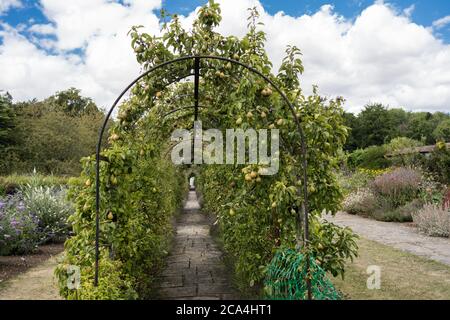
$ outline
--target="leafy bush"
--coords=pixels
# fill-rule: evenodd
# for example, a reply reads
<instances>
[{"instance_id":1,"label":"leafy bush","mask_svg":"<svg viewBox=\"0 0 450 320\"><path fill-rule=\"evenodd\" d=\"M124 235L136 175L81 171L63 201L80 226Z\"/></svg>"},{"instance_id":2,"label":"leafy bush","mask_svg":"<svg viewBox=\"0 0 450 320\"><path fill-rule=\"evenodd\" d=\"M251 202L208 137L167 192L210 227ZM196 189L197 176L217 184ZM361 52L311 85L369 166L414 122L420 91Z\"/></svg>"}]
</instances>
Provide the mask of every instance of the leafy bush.
<instances>
[{"instance_id":1,"label":"leafy bush","mask_svg":"<svg viewBox=\"0 0 450 320\"><path fill-rule=\"evenodd\" d=\"M344 277L345 267L347 260L353 261L353 258L358 255L358 247L356 241L359 237L349 228L341 228L334 224L327 221L321 221L320 223L315 219L313 219L311 224L312 234L311 245L313 249L313 254L323 269L329 271L334 277L339 276Z\"/></svg>"},{"instance_id":2,"label":"leafy bush","mask_svg":"<svg viewBox=\"0 0 450 320\"><path fill-rule=\"evenodd\" d=\"M343 202L343 209L347 212L351 214L370 215L374 212L377 207L377 200L375 196L372 191L368 188L363 188L351 193L347 196Z\"/></svg>"},{"instance_id":3,"label":"leafy bush","mask_svg":"<svg viewBox=\"0 0 450 320\"><path fill-rule=\"evenodd\" d=\"M386 146L372 146L365 149L360 149L356 150L348 156L347 164L351 168L381 169L389 167L391 163L390 160L385 158L386 152Z\"/></svg>"},{"instance_id":4,"label":"leafy bush","mask_svg":"<svg viewBox=\"0 0 450 320\"><path fill-rule=\"evenodd\" d=\"M423 205L421 201L417 199L407 203L404 205L397 208L393 207L391 202L385 198L380 198L380 196L377 200L378 204L377 208L371 213L371 217L378 221L393 222L412 222L412 213L413 213L422 208Z\"/></svg>"},{"instance_id":5,"label":"leafy bush","mask_svg":"<svg viewBox=\"0 0 450 320\"><path fill-rule=\"evenodd\" d=\"M373 179L371 176L366 173L359 170L358 170L353 173L343 175L343 174L338 175L338 178L339 184L344 194L347 195L358 190L367 186Z\"/></svg>"},{"instance_id":6,"label":"leafy bush","mask_svg":"<svg viewBox=\"0 0 450 320\"><path fill-rule=\"evenodd\" d=\"M422 181L420 185L419 192L419 198L424 205L425 203L442 204L445 199L445 195L447 187L441 183L437 177L433 174L429 172L422 170Z\"/></svg>"},{"instance_id":7,"label":"leafy bush","mask_svg":"<svg viewBox=\"0 0 450 320\"><path fill-rule=\"evenodd\" d=\"M71 203L66 200L66 193L64 189L46 187L42 186L28 186L22 189L22 195L25 208L30 214L37 217L38 221L38 231L41 235L42 242L55 241L63 239L68 235L70 229L69 228L67 220L73 210Z\"/></svg>"},{"instance_id":8,"label":"leafy bush","mask_svg":"<svg viewBox=\"0 0 450 320\"><path fill-rule=\"evenodd\" d=\"M397 154L402 150L416 148L424 145L422 142L412 139L404 137L393 138L386 146L386 152L392 155L390 162L391 161L393 165L402 166L406 166L416 165L419 161L420 155L416 153L405 154L401 155Z\"/></svg>"},{"instance_id":9,"label":"leafy bush","mask_svg":"<svg viewBox=\"0 0 450 320\"><path fill-rule=\"evenodd\" d=\"M422 209L414 213L413 214L413 220L416 225L420 231L430 236L443 237L448 237L450 234L450 206L442 206L434 204L426 204Z\"/></svg>"},{"instance_id":10,"label":"leafy bush","mask_svg":"<svg viewBox=\"0 0 450 320\"><path fill-rule=\"evenodd\" d=\"M140 155L141 144L136 145L140 148L131 153L126 146L115 145L113 149L105 151L103 155L109 159L108 167L103 167L101 174L102 190L109 191L103 193L101 215L101 251L99 286L93 287L94 266L95 262L93 253L95 240L95 197L94 156L83 159L84 170L80 179L72 179L68 195L75 205L75 213L68 219L73 227L74 235L66 241L64 259L56 270L62 296L69 299L117 299L144 298L150 295L155 273L164 265L164 259L167 254L172 233L171 218L180 206L185 184L177 169L165 159L147 159L147 155ZM81 287L77 290L69 290L67 286L68 274L67 265L77 265L81 272Z\"/></svg>"},{"instance_id":11,"label":"leafy bush","mask_svg":"<svg viewBox=\"0 0 450 320\"><path fill-rule=\"evenodd\" d=\"M395 220L393 221L404 222L409 222L413 221L412 216L418 211L423 208L423 202L419 199L415 199L411 201L400 207L395 210L397 216Z\"/></svg>"},{"instance_id":12,"label":"leafy bush","mask_svg":"<svg viewBox=\"0 0 450 320\"><path fill-rule=\"evenodd\" d=\"M344 194L347 195L352 192L355 192L361 188L365 188L371 184L375 177L381 175L390 171L390 168L384 169L372 169L358 168L357 170L349 174L342 174L338 175L338 180Z\"/></svg>"},{"instance_id":13,"label":"leafy bush","mask_svg":"<svg viewBox=\"0 0 450 320\"><path fill-rule=\"evenodd\" d=\"M32 252L40 242L40 236L37 232L38 224L38 218L34 215L30 215L25 209L22 199L17 195L13 196L10 196L5 199L0 199L0 255L22 254Z\"/></svg>"},{"instance_id":14,"label":"leafy bush","mask_svg":"<svg viewBox=\"0 0 450 320\"><path fill-rule=\"evenodd\" d=\"M78 285L78 288L73 288L68 285L67 281L72 280L67 278L67 274L69 271L69 265L59 265L55 272L55 274L59 280L60 294L70 300L125 300L136 299L138 296L134 287L133 278L124 273L124 268L121 262L117 260L112 260L108 257L108 253L104 251L104 255L100 258L99 262L101 266L99 270L99 281L98 286L94 286L94 272L93 267L80 269L80 280L79 284L73 282L72 285Z\"/></svg>"},{"instance_id":15,"label":"leafy bush","mask_svg":"<svg viewBox=\"0 0 450 320\"><path fill-rule=\"evenodd\" d=\"M387 145L386 143L386 151L389 153L394 154L404 149L413 148L423 146L423 143L419 141L412 139L404 137L393 138Z\"/></svg>"},{"instance_id":16,"label":"leafy bush","mask_svg":"<svg viewBox=\"0 0 450 320\"><path fill-rule=\"evenodd\" d=\"M401 167L389 172L375 178L372 187L376 195L381 197L388 201L393 208L397 208L411 201L417 197L419 193L419 187L422 181L421 173L413 169Z\"/></svg>"},{"instance_id":17,"label":"leafy bush","mask_svg":"<svg viewBox=\"0 0 450 320\"><path fill-rule=\"evenodd\" d=\"M425 169L433 173L440 182L444 184L450 185L450 148L446 148L444 143L438 143L436 149L431 153L430 157L426 158L423 165Z\"/></svg>"}]
</instances>

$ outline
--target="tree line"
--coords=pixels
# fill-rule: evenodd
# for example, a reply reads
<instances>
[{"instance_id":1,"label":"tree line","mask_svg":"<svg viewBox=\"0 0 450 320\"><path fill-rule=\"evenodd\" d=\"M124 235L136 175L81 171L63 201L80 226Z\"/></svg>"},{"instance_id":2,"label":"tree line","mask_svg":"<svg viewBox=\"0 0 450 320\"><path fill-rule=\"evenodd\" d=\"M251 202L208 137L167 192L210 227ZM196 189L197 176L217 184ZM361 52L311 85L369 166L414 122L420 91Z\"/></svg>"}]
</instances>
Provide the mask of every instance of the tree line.
<instances>
[{"instance_id":1,"label":"tree line","mask_svg":"<svg viewBox=\"0 0 450 320\"><path fill-rule=\"evenodd\" d=\"M46 174L69 175L78 175L81 169L80 158L94 153L97 140L98 130L104 118L104 113L90 98L82 97L79 89L71 88L55 94L41 101L35 99L28 101L14 103L11 95L7 93L0 94L0 174L4 175L14 173L29 173L34 170Z\"/></svg>"},{"instance_id":2,"label":"tree line","mask_svg":"<svg viewBox=\"0 0 450 320\"><path fill-rule=\"evenodd\" d=\"M80 90L73 88L58 92L42 101L34 100L14 103L9 93L0 94L0 174L21 173L28 173L34 170L45 174L72 175L78 175L81 169L80 158L94 153L97 139L97 134L104 117L103 111L89 98L81 96ZM391 109L381 104L369 104L358 114L344 113L345 123L350 130L348 139L344 147L345 151L349 152L374 146L382 146L399 137L404 137L418 141L420 145L433 144L439 141L450 142L450 114L442 112L410 112L397 108Z\"/></svg>"},{"instance_id":3,"label":"tree line","mask_svg":"<svg viewBox=\"0 0 450 320\"><path fill-rule=\"evenodd\" d=\"M346 151L353 151L357 149L363 149L372 146L379 146L389 143L393 138L404 137L409 138L420 142L424 145L432 145L439 141L450 142L450 115L442 112L408 112L402 109L396 108L391 109L381 104L369 104L357 115L348 112L344 115L346 124L350 129L350 133L345 146Z\"/></svg>"}]
</instances>

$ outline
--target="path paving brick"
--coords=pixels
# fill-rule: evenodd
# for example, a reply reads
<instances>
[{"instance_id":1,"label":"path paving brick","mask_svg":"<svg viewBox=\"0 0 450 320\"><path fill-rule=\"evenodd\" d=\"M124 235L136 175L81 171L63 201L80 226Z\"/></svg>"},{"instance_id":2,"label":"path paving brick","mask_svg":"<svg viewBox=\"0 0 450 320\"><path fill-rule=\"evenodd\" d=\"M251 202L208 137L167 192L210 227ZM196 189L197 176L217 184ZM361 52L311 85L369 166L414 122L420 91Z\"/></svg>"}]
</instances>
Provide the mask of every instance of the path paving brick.
<instances>
[{"instance_id":1,"label":"path paving brick","mask_svg":"<svg viewBox=\"0 0 450 320\"><path fill-rule=\"evenodd\" d=\"M213 300L220 299L237 299L238 295L232 287L223 259L223 255L220 249L214 241L210 234L210 222L205 215L200 212L200 208L195 191L189 191L188 198L181 216L177 219L174 243L170 254L166 261L167 266L160 277L158 287L159 297L163 299L189 299L196 300L209 299Z\"/></svg>"}]
</instances>

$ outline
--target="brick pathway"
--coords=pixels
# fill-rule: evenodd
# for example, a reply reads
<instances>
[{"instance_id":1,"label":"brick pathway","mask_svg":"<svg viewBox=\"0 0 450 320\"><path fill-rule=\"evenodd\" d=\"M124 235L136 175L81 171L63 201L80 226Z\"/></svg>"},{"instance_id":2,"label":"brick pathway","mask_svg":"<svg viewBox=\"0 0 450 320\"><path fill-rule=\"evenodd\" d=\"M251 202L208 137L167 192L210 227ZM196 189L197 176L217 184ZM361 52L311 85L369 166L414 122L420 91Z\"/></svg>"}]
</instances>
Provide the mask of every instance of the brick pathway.
<instances>
[{"instance_id":1,"label":"brick pathway","mask_svg":"<svg viewBox=\"0 0 450 320\"><path fill-rule=\"evenodd\" d=\"M210 234L210 222L205 215L200 212L200 208L195 191L189 191L188 199L181 215L177 220L174 244L171 253L167 259L167 264L166 268L162 273L158 289L160 298L165 299L236 299L237 295L231 286L231 282L227 271L223 261L222 253L214 241Z\"/></svg>"}]
</instances>

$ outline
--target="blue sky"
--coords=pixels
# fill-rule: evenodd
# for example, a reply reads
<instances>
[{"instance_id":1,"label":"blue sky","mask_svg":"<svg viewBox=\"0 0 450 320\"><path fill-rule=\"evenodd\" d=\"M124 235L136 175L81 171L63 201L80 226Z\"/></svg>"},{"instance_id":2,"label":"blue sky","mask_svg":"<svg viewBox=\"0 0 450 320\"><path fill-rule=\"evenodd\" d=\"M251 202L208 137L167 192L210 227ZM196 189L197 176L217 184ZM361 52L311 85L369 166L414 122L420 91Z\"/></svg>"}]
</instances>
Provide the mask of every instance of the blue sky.
<instances>
[{"instance_id":1,"label":"blue sky","mask_svg":"<svg viewBox=\"0 0 450 320\"><path fill-rule=\"evenodd\" d=\"M286 0L282 1L278 0L261 0L262 5L271 14L281 11L288 15L295 16L299 16L316 12L322 6L326 4L332 4L336 12L349 19L355 19L364 9L373 4L376 0ZM411 19L416 23L427 27L432 26L433 22L439 19L450 15L450 0L390 0L385 2L394 6L397 10L402 11L414 5L414 9L411 14ZM22 23L28 23L31 19L37 23L46 23L48 20L40 9L39 1L33 0L24 0L22 7L11 9L2 16L0 16L0 21L4 21L12 26L16 26ZM163 7L171 13L176 13L186 15L199 6L203 5L207 1L203 0L163 0ZM446 43L450 43L450 23L436 31L437 36L444 40Z\"/></svg>"},{"instance_id":2,"label":"blue sky","mask_svg":"<svg viewBox=\"0 0 450 320\"><path fill-rule=\"evenodd\" d=\"M322 5L331 4L335 6L336 11L347 17L355 17L365 8L375 2L374 0L282 0L262 0L261 2L266 10L272 14L281 11L293 16L298 16L307 13L311 13L317 11ZM412 15L413 20L420 24L429 25L434 21L446 15L450 14L450 1L446 0L393 0L384 2L390 3L401 9L405 9L415 4L415 10ZM202 5L206 1L196 0L163 0L163 6L171 12L175 13L186 14L196 7Z\"/></svg>"},{"instance_id":3,"label":"blue sky","mask_svg":"<svg viewBox=\"0 0 450 320\"><path fill-rule=\"evenodd\" d=\"M318 85L321 94L328 97L343 96L347 102L344 108L356 113L368 103L379 102L389 106L419 111L450 111L450 0L286 0L215 0L221 4L223 20L217 31L224 34L245 35L246 29L247 7L260 3L266 12L260 16L267 36L266 49L276 72L288 44L301 48L305 73L301 76L302 89L309 94L313 85ZM15 100L41 99L72 86L81 89L83 94L92 98L101 106L109 105L128 82L136 77L141 70L130 47L130 40L127 33L132 25L144 25L148 34L159 34L158 14L161 0L0 0L0 90L9 91ZM169 12L184 15L181 20L186 28L191 24L195 8L204 4L207 0L162 0L162 5ZM274 14L284 11L285 16Z\"/></svg>"},{"instance_id":4,"label":"blue sky","mask_svg":"<svg viewBox=\"0 0 450 320\"><path fill-rule=\"evenodd\" d=\"M301 0L263 0L261 2L267 11L273 14L279 11L283 11L287 14L296 16L317 11L323 4L333 4L338 12L347 17L355 16L360 13L362 9L374 3L374 0L311 0L307 1ZM416 6L416 11L413 15L414 20L422 24L428 24L437 19L450 13L450 2L446 0L392 0L385 2L391 3L399 8L404 9L414 5ZM197 0L163 0L163 6L171 12L182 13L182 14L189 13L192 9L205 3L205 1Z\"/></svg>"},{"instance_id":5,"label":"blue sky","mask_svg":"<svg viewBox=\"0 0 450 320\"><path fill-rule=\"evenodd\" d=\"M266 10L271 14L281 11L288 15L295 16L314 13L322 6L328 4L332 4L338 13L350 19L355 18L367 7L375 2L374 0L282 0L262 0L261 2ZM401 11L414 6L414 10L412 11L411 18L415 23L425 26L431 26L433 22L443 17L450 15L450 0L392 0L384 2L391 4ZM206 1L198 0L163 0L163 6L171 13L187 14L197 7L202 5ZM450 24L440 30L441 35L444 40L450 43Z\"/></svg>"}]
</instances>

